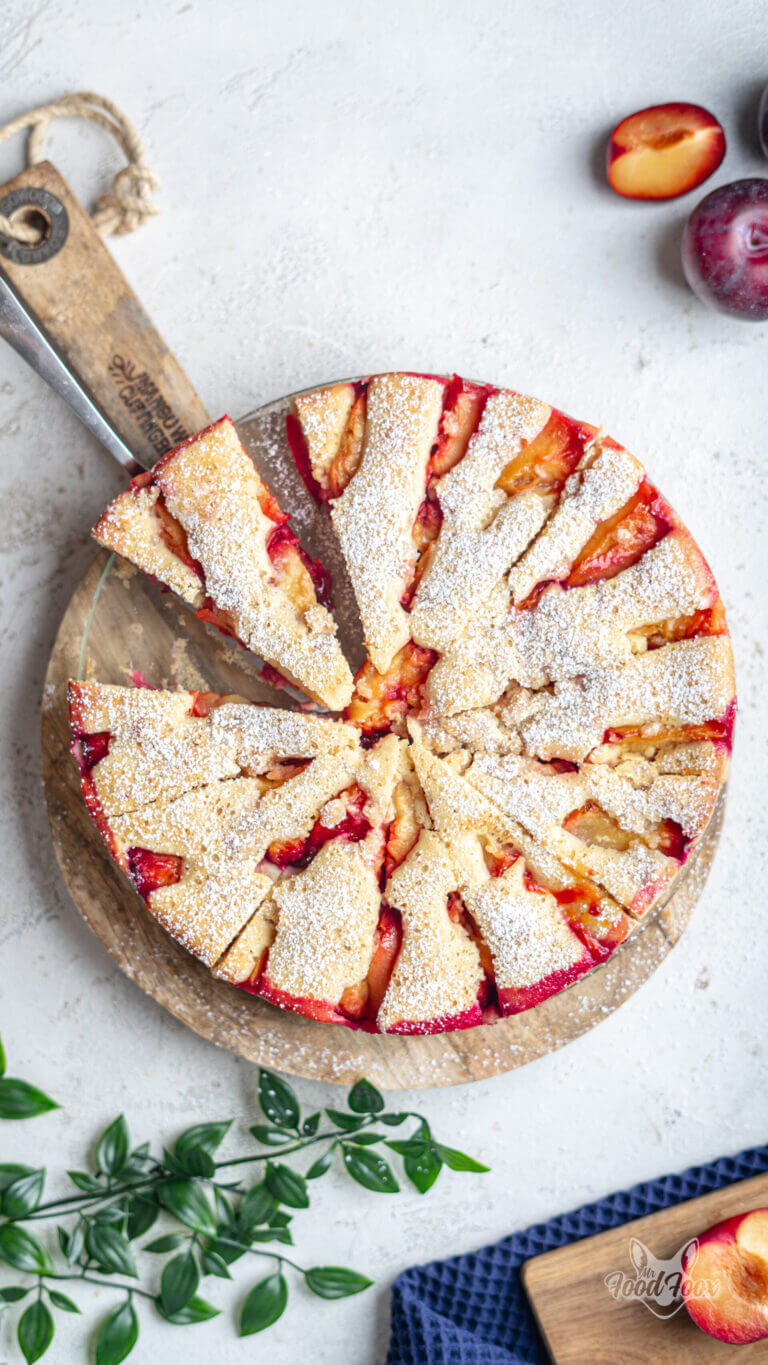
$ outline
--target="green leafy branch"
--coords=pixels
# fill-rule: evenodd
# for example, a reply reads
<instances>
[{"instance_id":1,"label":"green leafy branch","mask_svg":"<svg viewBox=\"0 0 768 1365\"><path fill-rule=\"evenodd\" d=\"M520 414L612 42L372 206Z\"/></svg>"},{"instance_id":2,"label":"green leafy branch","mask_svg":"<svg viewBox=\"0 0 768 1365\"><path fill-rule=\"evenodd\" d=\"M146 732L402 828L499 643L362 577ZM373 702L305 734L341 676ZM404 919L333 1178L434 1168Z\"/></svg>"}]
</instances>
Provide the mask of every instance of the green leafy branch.
<instances>
[{"instance_id":1,"label":"green leafy branch","mask_svg":"<svg viewBox=\"0 0 768 1365\"><path fill-rule=\"evenodd\" d=\"M445 1167L457 1172L485 1172L487 1167L436 1140L426 1119L413 1112L387 1112L382 1094L365 1079L349 1090L346 1109L328 1108L303 1116L294 1090L283 1078L263 1069L259 1072L259 1101L264 1120L248 1130L260 1150L217 1160L233 1120L196 1125L182 1133L173 1146L154 1157L147 1142L133 1148L124 1116L117 1117L100 1136L89 1169L67 1172L76 1193L44 1202L45 1169L26 1165L0 1163L0 1262L33 1278L32 1284L0 1286L0 1312L31 1297L18 1322L17 1339L27 1365L43 1357L55 1335L54 1313L81 1311L59 1285L70 1280L118 1291L120 1300L99 1325L95 1341L95 1365L119 1365L132 1351L140 1335L136 1299L147 1299L167 1322L183 1326L213 1319L221 1310L197 1293L203 1277L232 1278L231 1266L250 1256L271 1261L269 1273L248 1290L239 1313L239 1335L246 1336L265 1330L279 1319L287 1306L290 1278L299 1277L313 1294L329 1300L364 1292L373 1282L359 1271L337 1266L302 1266L280 1248L293 1246L292 1222L297 1212L309 1208L311 1185L335 1165L360 1186L375 1193L394 1194L401 1189L388 1153L399 1158L405 1178L421 1193L428 1191ZM48 1097L17 1080L4 1102L0 1071L0 1116L17 1118L56 1107ZM165 1259L151 1289L141 1286L133 1244L148 1233L162 1214L175 1228L143 1244L140 1250ZM56 1224L56 1246L47 1246L29 1226L39 1220ZM307 1151L313 1159L303 1174L285 1159ZM259 1167L259 1180L250 1184L244 1168ZM415 1124L406 1138L393 1136L392 1130Z\"/></svg>"}]
</instances>

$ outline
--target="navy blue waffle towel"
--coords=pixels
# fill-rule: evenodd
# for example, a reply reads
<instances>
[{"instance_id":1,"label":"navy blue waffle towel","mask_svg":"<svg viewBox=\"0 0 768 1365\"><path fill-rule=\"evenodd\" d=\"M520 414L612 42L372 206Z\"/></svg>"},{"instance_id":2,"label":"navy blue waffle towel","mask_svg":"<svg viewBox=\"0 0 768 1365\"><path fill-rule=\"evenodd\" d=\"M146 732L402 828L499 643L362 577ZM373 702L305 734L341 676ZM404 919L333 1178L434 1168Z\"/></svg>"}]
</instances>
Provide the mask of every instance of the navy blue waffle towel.
<instances>
[{"instance_id":1,"label":"navy blue waffle towel","mask_svg":"<svg viewBox=\"0 0 768 1365\"><path fill-rule=\"evenodd\" d=\"M479 1251L404 1271L393 1285L391 1333L386 1365L547 1365L548 1358L525 1295L518 1270L527 1259L768 1170L768 1145L639 1185L517 1233Z\"/></svg>"}]
</instances>

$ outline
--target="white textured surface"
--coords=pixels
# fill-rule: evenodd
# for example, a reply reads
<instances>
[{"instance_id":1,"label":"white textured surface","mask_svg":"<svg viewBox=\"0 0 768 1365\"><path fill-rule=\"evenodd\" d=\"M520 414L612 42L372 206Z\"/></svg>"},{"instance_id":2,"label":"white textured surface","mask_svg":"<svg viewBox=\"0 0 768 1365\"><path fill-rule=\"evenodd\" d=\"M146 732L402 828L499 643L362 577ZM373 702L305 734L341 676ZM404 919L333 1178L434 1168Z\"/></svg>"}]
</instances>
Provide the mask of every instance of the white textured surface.
<instances>
[{"instance_id":1,"label":"white textured surface","mask_svg":"<svg viewBox=\"0 0 768 1365\"><path fill-rule=\"evenodd\" d=\"M446 369L520 387L606 427L641 458L698 537L718 576L735 638L741 709L724 842L693 924L657 975L616 1014L566 1051L492 1082L396 1100L425 1110L440 1135L490 1162L490 1177L444 1176L429 1196L378 1197L331 1178L317 1188L315 1208L297 1218L298 1259L356 1264L377 1277L377 1289L358 1299L330 1306L297 1291L284 1318L258 1346L236 1340L230 1315L187 1332L169 1328L144 1313L138 1360L246 1362L265 1349L274 1365L305 1359L379 1365L385 1355L389 1281L406 1263L465 1250L623 1185L766 1139L765 959L768 948L765 765L766 406L764 377L768 328L726 321L704 310L685 288L678 265L679 229L697 196L661 207L622 203L601 187L598 169L605 131L630 110L670 97L704 102L722 118L732 147L714 183L768 171L744 138L764 70L758 0L700 7L693 21L688 0L479 5L452 0L361 6L325 0L118 6L115 0L7 0L0 14L0 120L67 90L94 88L112 96L137 122L162 183L163 216L113 250L212 412L243 412L286 391L347 374L387 368ZM121 482L117 471L57 400L5 349L0 352L0 530L4 705L2 736L2 1028L12 1067L53 1090L65 1112L3 1129L1 1159L43 1158L53 1170L79 1163L86 1142L122 1107L138 1137L172 1134L197 1119L239 1115L241 1141L254 1110L255 1070L196 1039L129 983L75 915L52 858L39 783L38 704L45 664L61 612L90 555L86 529ZM104 188L118 162L98 131L71 126L50 139L54 157L84 197ZM81 1359L84 1324L67 1319L51 1358ZM21 143L0 152L0 177L16 174ZM307 1103L334 1102L329 1087L299 1085ZM204 1292L230 1306L240 1294L212 1280ZM15 1358L7 1327L0 1327L0 1355Z\"/></svg>"}]
</instances>

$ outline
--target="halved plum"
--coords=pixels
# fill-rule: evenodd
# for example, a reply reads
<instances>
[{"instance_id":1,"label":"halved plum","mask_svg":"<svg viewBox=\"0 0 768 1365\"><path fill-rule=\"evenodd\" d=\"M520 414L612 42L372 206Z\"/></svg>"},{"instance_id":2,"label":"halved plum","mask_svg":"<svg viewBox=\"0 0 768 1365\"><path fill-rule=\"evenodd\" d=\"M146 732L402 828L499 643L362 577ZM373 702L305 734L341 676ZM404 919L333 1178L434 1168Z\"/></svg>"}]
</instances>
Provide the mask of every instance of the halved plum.
<instances>
[{"instance_id":1,"label":"halved plum","mask_svg":"<svg viewBox=\"0 0 768 1365\"><path fill-rule=\"evenodd\" d=\"M730 750L732 746L737 702L733 700L722 717L697 724L691 723L665 727L656 725L612 727L605 731L602 743L607 744L620 743L625 750L640 750L646 747L707 741L724 744Z\"/></svg>"},{"instance_id":2,"label":"halved plum","mask_svg":"<svg viewBox=\"0 0 768 1365\"><path fill-rule=\"evenodd\" d=\"M443 520L439 502L434 494L429 494L421 504L414 525L412 535L416 551L416 560L411 581L401 597L401 605L408 611L421 581L433 557L433 547L436 543Z\"/></svg>"},{"instance_id":3,"label":"halved plum","mask_svg":"<svg viewBox=\"0 0 768 1365\"><path fill-rule=\"evenodd\" d=\"M402 944L402 924L399 912L385 905L381 911L374 937L373 952L366 979L358 985L347 989L342 995L339 1008L351 1020L374 1024L389 983Z\"/></svg>"},{"instance_id":4,"label":"halved plum","mask_svg":"<svg viewBox=\"0 0 768 1365\"><path fill-rule=\"evenodd\" d=\"M477 429L488 397L494 390L488 386L473 385L455 375L446 388L443 410L436 445L430 460L430 475L433 480L441 477L458 464L466 452L470 439Z\"/></svg>"},{"instance_id":5,"label":"halved plum","mask_svg":"<svg viewBox=\"0 0 768 1365\"><path fill-rule=\"evenodd\" d=\"M145 848L134 847L127 849L128 874L138 894L145 900L155 891L163 887L175 884L180 880L183 872L183 858L177 855L166 853L159 853Z\"/></svg>"},{"instance_id":6,"label":"halved plum","mask_svg":"<svg viewBox=\"0 0 768 1365\"><path fill-rule=\"evenodd\" d=\"M395 656L387 673L382 676L367 659L355 676L355 694L345 713L345 719L359 727L363 733L362 743L369 745L388 732L408 713L418 713L423 703L423 689L428 676L438 657L436 651L420 647L410 640Z\"/></svg>"},{"instance_id":7,"label":"halved plum","mask_svg":"<svg viewBox=\"0 0 768 1365\"><path fill-rule=\"evenodd\" d=\"M359 467L361 461L365 434L367 403L367 386L361 386L354 401L337 451L329 468L326 497L331 500L340 496Z\"/></svg>"},{"instance_id":8,"label":"halved plum","mask_svg":"<svg viewBox=\"0 0 768 1365\"><path fill-rule=\"evenodd\" d=\"M84 778L97 763L101 762L105 758L109 751L112 736L110 731L76 734L71 751L79 765L81 774Z\"/></svg>"},{"instance_id":9,"label":"halved plum","mask_svg":"<svg viewBox=\"0 0 768 1365\"><path fill-rule=\"evenodd\" d=\"M309 835L302 839L274 841L267 850L266 858L279 868L289 867L305 868L323 846L332 840L340 839L346 842L359 842L370 832L371 826L363 812L367 799L366 793L356 784L340 795L346 802L346 815L334 826L327 826L317 819Z\"/></svg>"},{"instance_id":10,"label":"halved plum","mask_svg":"<svg viewBox=\"0 0 768 1365\"><path fill-rule=\"evenodd\" d=\"M700 106L687 103L670 103L642 109L626 117L614 128L608 145L606 170L610 186L623 197L644 200L669 200L689 192L705 181L722 162L726 149L725 135L722 127L712 114Z\"/></svg>"},{"instance_id":11,"label":"halved plum","mask_svg":"<svg viewBox=\"0 0 768 1365\"><path fill-rule=\"evenodd\" d=\"M578 422L554 408L545 426L531 441L527 442L519 452L506 466L495 484L509 496L515 496L525 492L534 491L544 494L559 494L567 479L577 467L587 445L596 435L597 429L585 423Z\"/></svg>"},{"instance_id":12,"label":"halved plum","mask_svg":"<svg viewBox=\"0 0 768 1365\"><path fill-rule=\"evenodd\" d=\"M267 543L267 553L276 571L276 580L284 587L297 610L303 612L313 605L315 598L329 609L333 608L331 576L320 560L311 558L301 546L295 533L284 521L271 533ZM305 574L309 576L310 584L305 581Z\"/></svg>"},{"instance_id":13,"label":"halved plum","mask_svg":"<svg viewBox=\"0 0 768 1365\"><path fill-rule=\"evenodd\" d=\"M674 514L652 485L644 479L637 491L625 505L599 525L576 559L565 582L569 588L611 578L635 563L667 534L674 524Z\"/></svg>"},{"instance_id":14,"label":"halved plum","mask_svg":"<svg viewBox=\"0 0 768 1365\"><path fill-rule=\"evenodd\" d=\"M186 532L180 522L175 519L167 509L163 495L159 493L153 507L153 514L159 525L160 536L169 551L195 573L204 582L204 574L201 564L191 554L189 550Z\"/></svg>"}]
</instances>

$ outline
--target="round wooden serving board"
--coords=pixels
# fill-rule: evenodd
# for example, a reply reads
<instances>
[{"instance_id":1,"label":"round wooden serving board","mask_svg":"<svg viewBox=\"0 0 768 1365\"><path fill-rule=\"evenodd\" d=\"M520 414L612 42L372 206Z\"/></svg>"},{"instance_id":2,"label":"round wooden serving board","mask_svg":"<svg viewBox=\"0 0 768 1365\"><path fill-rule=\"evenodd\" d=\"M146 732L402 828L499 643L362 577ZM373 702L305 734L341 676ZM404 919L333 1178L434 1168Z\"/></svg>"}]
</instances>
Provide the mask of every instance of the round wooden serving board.
<instances>
[{"instance_id":1,"label":"round wooden serving board","mask_svg":"<svg viewBox=\"0 0 768 1365\"><path fill-rule=\"evenodd\" d=\"M77 766L70 757L65 688L69 677L123 684L144 679L150 685L237 692L260 702L286 704L286 699L257 678L257 663L137 572L100 551L76 589L62 621L48 667L42 709L43 774L54 848L75 906L124 972L153 998L206 1039L248 1059L293 1074L347 1085L363 1075L380 1087L394 1089L452 1085L491 1076L525 1064L572 1041L604 1019L645 982L665 958L688 923L710 867L722 822L723 798L702 843L666 906L606 963L557 996L527 1012L494 1024L449 1034L421 1037L377 1036L308 1021L216 980L160 928L112 861L90 819L81 796ZM334 574L341 619L340 635L354 665L360 658L359 632L345 577L324 519L316 514L296 474L283 436L287 398L238 422L240 434L310 549L321 555Z\"/></svg>"}]
</instances>

